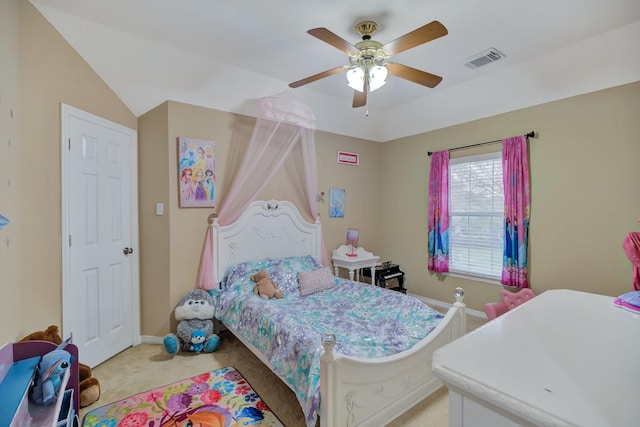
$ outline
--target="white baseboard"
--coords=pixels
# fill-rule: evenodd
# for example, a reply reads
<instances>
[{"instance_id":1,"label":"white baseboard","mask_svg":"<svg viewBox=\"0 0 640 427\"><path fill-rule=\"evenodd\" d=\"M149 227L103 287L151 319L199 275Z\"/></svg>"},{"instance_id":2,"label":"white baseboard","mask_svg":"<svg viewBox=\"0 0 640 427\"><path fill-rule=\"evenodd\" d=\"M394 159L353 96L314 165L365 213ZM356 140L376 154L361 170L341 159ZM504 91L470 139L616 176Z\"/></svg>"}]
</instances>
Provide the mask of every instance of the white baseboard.
<instances>
[{"instance_id":1,"label":"white baseboard","mask_svg":"<svg viewBox=\"0 0 640 427\"><path fill-rule=\"evenodd\" d=\"M163 343L164 337L142 335L141 337L141 341L142 343L151 344L163 345Z\"/></svg>"},{"instance_id":2,"label":"white baseboard","mask_svg":"<svg viewBox=\"0 0 640 427\"><path fill-rule=\"evenodd\" d=\"M439 307L448 310L452 305L452 303L447 303L418 295L410 294L411 295L427 304L427 305L435 307ZM487 320L486 313L476 310L471 309L467 307L465 310L468 315L486 320Z\"/></svg>"}]
</instances>

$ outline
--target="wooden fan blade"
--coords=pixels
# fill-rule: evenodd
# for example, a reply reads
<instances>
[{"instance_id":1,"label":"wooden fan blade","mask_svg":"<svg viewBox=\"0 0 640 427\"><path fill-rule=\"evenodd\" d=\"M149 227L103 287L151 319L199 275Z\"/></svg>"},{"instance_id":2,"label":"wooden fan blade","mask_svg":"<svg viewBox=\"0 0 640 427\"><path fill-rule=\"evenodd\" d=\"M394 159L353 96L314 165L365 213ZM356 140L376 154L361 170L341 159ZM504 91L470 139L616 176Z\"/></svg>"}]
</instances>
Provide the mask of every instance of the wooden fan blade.
<instances>
[{"instance_id":1,"label":"wooden fan blade","mask_svg":"<svg viewBox=\"0 0 640 427\"><path fill-rule=\"evenodd\" d=\"M388 63L386 66L389 74L411 81L418 84L432 88L436 86L442 81L442 77L419 70L408 66L396 63Z\"/></svg>"},{"instance_id":2,"label":"wooden fan blade","mask_svg":"<svg viewBox=\"0 0 640 427\"><path fill-rule=\"evenodd\" d=\"M307 33L325 42L347 54L354 54L360 51L353 45L335 34L326 28L316 28L307 31Z\"/></svg>"},{"instance_id":3,"label":"wooden fan blade","mask_svg":"<svg viewBox=\"0 0 640 427\"><path fill-rule=\"evenodd\" d=\"M296 88L332 75L336 74L345 70L348 66L340 66L335 68L334 68L314 75L298 81L289 84L289 87Z\"/></svg>"},{"instance_id":4,"label":"wooden fan blade","mask_svg":"<svg viewBox=\"0 0 640 427\"><path fill-rule=\"evenodd\" d=\"M367 93L365 92L360 92L356 90L354 90L354 94L352 108L357 108L365 106L367 101Z\"/></svg>"},{"instance_id":5,"label":"wooden fan blade","mask_svg":"<svg viewBox=\"0 0 640 427\"><path fill-rule=\"evenodd\" d=\"M352 106L354 108L358 108L366 105L367 101L367 95L369 91L369 83L368 78L365 78L363 89L363 93L356 90L354 92L354 96Z\"/></svg>"},{"instance_id":6,"label":"wooden fan blade","mask_svg":"<svg viewBox=\"0 0 640 427\"><path fill-rule=\"evenodd\" d=\"M438 38L448 34L446 27L438 21L432 21L432 22L421 27L384 45L381 49L387 54L393 56L409 49Z\"/></svg>"}]
</instances>

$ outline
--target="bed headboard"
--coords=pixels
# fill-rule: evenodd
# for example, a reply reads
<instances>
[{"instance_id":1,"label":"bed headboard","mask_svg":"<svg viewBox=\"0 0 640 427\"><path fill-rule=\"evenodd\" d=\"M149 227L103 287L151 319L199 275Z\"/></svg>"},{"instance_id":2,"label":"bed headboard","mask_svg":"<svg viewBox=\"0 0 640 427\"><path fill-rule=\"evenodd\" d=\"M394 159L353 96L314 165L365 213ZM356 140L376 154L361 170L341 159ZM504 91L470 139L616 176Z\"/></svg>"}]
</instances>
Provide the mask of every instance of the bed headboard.
<instances>
[{"instance_id":1,"label":"bed headboard","mask_svg":"<svg viewBox=\"0 0 640 427\"><path fill-rule=\"evenodd\" d=\"M214 218L212 225L214 278L216 283L220 283L227 269L234 264L247 261L256 261L267 257L278 258L306 255L310 255L321 261L321 227L320 222L310 223L303 218L294 204L287 201L268 200L270 201L254 201L249 206L234 223L226 226L220 226Z\"/></svg>"}]
</instances>

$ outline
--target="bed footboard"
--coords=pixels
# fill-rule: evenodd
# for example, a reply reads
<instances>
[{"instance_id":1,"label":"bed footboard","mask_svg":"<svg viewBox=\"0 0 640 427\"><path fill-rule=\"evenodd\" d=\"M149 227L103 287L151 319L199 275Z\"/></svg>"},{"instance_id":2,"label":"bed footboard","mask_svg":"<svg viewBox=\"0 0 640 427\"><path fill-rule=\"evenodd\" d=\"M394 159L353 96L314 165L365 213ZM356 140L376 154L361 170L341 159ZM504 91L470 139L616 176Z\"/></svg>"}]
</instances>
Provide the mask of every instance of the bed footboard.
<instances>
[{"instance_id":1,"label":"bed footboard","mask_svg":"<svg viewBox=\"0 0 640 427\"><path fill-rule=\"evenodd\" d=\"M436 349L466 334L466 315L462 288L456 288L456 301L436 328L426 337L412 348L396 355L377 359L353 358L334 353L335 337L330 334L323 336L324 353L321 359L321 408L320 421L322 427L349 426L383 426L418 403L443 385L441 381L432 373L432 355Z\"/></svg>"}]
</instances>

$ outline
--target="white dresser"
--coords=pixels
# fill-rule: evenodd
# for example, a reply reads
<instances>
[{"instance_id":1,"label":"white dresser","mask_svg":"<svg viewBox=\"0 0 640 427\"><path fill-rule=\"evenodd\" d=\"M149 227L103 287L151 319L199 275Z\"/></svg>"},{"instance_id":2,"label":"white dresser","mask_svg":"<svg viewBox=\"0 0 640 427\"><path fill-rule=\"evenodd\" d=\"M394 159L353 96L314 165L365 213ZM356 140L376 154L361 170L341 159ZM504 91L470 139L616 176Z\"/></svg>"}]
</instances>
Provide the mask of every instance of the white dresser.
<instances>
[{"instance_id":1,"label":"white dresser","mask_svg":"<svg viewBox=\"0 0 640 427\"><path fill-rule=\"evenodd\" d=\"M613 297L567 290L550 290L436 351L432 363L433 372L449 389L450 427L517 426L640 426L640 412L636 409L640 403L640 315L612 306Z\"/></svg>"}]
</instances>

